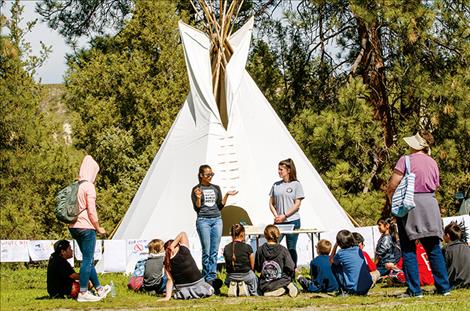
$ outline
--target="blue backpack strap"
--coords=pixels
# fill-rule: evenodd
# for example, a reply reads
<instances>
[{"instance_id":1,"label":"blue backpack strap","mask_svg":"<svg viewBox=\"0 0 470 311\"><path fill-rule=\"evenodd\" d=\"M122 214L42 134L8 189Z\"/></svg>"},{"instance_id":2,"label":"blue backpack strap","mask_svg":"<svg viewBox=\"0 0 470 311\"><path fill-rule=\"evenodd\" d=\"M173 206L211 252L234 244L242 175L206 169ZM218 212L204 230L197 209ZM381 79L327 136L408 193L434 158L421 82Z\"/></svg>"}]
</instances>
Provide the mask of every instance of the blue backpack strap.
<instances>
[{"instance_id":1,"label":"blue backpack strap","mask_svg":"<svg viewBox=\"0 0 470 311\"><path fill-rule=\"evenodd\" d=\"M411 170L410 157L411 156L405 155L405 163L406 175L410 174Z\"/></svg>"}]
</instances>

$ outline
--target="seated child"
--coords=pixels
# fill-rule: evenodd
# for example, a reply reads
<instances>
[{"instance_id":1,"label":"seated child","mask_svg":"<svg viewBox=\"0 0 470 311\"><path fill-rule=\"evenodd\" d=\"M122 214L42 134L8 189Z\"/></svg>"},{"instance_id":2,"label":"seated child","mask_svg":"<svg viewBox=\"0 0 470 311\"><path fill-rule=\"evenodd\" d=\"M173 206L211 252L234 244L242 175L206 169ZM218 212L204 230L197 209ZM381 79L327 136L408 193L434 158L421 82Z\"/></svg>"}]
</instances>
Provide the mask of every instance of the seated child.
<instances>
[{"instance_id":1,"label":"seated child","mask_svg":"<svg viewBox=\"0 0 470 311\"><path fill-rule=\"evenodd\" d=\"M288 250L283 246L278 243L280 232L278 228L274 225L268 225L263 232L267 242L257 250L255 258L255 270L260 273L260 280L259 287L264 296L282 296L288 289L288 294L292 297L296 297L298 293L298 288L291 282L295 272L295 265Z\"/></svg>"},{"instance_id":2,"label":"seated child","mask_svg":"<svg viewBox=\"0 0 470 311\"><path fill-rule=\"evenodd\" d=\"M343 295L351 294L362 295L366 295L373 283L372 278L370 274L362 252L357 245L351 232L347 230L340 230L336 237L336 243L330 256L330 262L332 262L332 270L337 280L339 287L339 293ZM337 251L338 245L341 249Z\"/></svg>"},{"instance_id":3,"label":"seated child","mask_svg":"<svg viewBox=\"0 0 470 311\"><path fill-rule=\"evenodd\" d=\"M372 260L368 254L364 249L364 238L361 234L357 232L352 232L354 239L358 246L361 250L364 256L369 272L371 275L374 285L380 277L380 273L377 269L376 265Z\"/></svg>"},{"instance_id":4,"label":"seated child","mask_svg":"<svg viewBox=\"0 0 470 311\"><path fill-rule=\"evenodd\" d=\"M166 277L164 274L164 260L165 256L164 245L163 241L159 239L154 239L148 244L149 254L147 261L145 262L144 277L143 284L142 288L148 292L154 292L160 294L164 292L166 285Z\"/></svg>"},{"instance_id":5,"label":"seated child","mask_svg":"<svg viewBox=\"0 0 470 311\"><path fill-rule=\"evenodd\" d=\"M470 287L470 247L462 241L463 229L455 222L451 222L444 228L444 239L447 244L443 251L448 273L450 285L456 288Z\"/></svg>"},{"instance_id":6,"label":"seated child","mask_svg":"<svg viewBox=\"0 0 470 311\"><path fill-rule=\"evenodd\" d=\"M254 272L254 254L251 246L245 243L245 229L243 225L239 224L234 224L231 229L232 242L226 245L223 252L226 267L227 275L225 283L229 287L228 296L257 296L257 286L258 280L256 275Z\"/></svg>"},{"instance_id":7,"label":"seated child","mask_svg":"<svg viewBox=\"0 0 470 311\"><path fill-rule=\"evenodd\" d=\"M310 263L310 269L311 281L301 275L299 275L297 279L298 281L306 292L333 292L338 290L338 284L332 272L330 263L329 259L329 255L332 247L331 243L327 240L321 239L316 246L318 256L313 259Z\"/></svg>"},{"instance_id":8,"label":"seated child","mask_svg":"<svg viewBox=\"0 0 470 311\"><path fill-rule=\"evenodd\" d=\"M399 261L401 257L401 253L397 245L395 236L397 232L396 226L390 218L380 218L377 222L378 228L381 234L382 234L377 243L375 254L375 261L377 265L377 269L382 276L390 274L391 270L402 271L396 265Z\"/></svg>"},{"instance_id":9,"label":"seated child","mask_svg":"<svg viewBox=\"0 0 470 311\"><path fill-rule=\"evenodd\" d=\"M165 252L164 267L167 280L166 287L166 294L162 301L169 301L171 298L174 291L174 299L194 299L212 296L215 291L213 287L207 283L206 283L191 254L189 248L189 241L185 232L180 232L174 240L168 240L164 245Z\"/></svg>"},{"instance_id":10,"label":"seated child","mask_svg":"<svg viewBox=\"0 0 470 311\"><path fill-rule=\"evenodd\" d=\"M67 260L73 257L73 252L69 241L65 240L59 240L54 245L54 252L49 259L47 271L47 290L51 298L64 298L66 297L77 298L79 290L79 286L78 282L80 275L75 272L73 268Z\"/></svg>"}]
</instances>

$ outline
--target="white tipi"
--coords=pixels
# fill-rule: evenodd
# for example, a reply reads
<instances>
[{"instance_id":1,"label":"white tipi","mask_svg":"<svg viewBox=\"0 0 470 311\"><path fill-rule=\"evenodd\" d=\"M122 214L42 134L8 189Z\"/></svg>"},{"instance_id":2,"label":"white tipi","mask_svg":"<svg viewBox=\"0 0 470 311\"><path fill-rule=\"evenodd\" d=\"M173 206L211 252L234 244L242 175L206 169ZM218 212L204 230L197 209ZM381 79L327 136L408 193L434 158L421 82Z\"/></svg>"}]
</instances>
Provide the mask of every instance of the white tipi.
<instances>
[{"instance_id":1,"label":"white tipi","mask_svg":"<svg viewBox=\"0 0 470 311\"><path fill-rule=\"evenodd\" d=\"M243 208L254 225L262 226L274 222L268 206L269 192L273 182L278 181L277 166L281 159L292 158L296 165L298 178L304 187L305 196L300 209L302 227L330 230L354 227L334 197L245 69L253 27L253 17L248 22L228 39L233 52L225 68L226 121L221 117L213 91L213 75L211 65L211 41L206 34L181 22L179 26L184 49L190 84L190 93L156 156L113 239L168 239L185 230L190 235L196 235L196 214L192 207L190 196L192 187L197 184L198 167L202 164L209 164L215 173L212 183L220 185L223 193L234 188L240 192L235 196L230 196L227 204Z\"/></svg>"}]
</instances>

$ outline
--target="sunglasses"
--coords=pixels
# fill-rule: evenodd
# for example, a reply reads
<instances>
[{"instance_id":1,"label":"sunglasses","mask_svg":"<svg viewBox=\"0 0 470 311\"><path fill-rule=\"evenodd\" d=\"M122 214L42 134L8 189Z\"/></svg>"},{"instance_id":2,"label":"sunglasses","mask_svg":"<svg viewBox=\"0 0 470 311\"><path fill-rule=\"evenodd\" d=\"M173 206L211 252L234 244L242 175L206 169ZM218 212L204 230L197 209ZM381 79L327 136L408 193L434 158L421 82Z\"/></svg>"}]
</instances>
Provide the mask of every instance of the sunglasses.
<instances>
[{"instance_id":1,"label":"sunglasses","mask_svg":"<svg viewBox=\"0 0 470 311\"><path fill-rule=\"evenodd\" d=\"M207 178L212 177L216 174L212 173L209 173L211 174L202 174L202 176Z\"/></svg>"}]
</instances>

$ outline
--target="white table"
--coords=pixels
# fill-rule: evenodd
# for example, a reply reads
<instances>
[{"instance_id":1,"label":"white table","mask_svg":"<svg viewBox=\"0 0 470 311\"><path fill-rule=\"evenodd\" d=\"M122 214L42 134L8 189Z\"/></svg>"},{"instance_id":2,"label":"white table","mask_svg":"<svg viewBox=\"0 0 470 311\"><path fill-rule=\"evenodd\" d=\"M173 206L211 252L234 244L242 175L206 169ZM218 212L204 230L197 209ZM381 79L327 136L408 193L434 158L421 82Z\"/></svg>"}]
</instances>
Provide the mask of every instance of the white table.
<instances>
[{"instance_id":1,"label":"white table","mask_svg":"<svg viewBox=\"0 0 470 311\"><path fill-rule=\"evenodd\" d=\"M316 236L319 241L321 232L325 232L323 230L313 229L303 228L299 228L301 229L287 230L280 230L281 235L292 234L299 234L303 233L308 235L311 241L312 259L314 258L314 235ZM246 228L249 226L245 226L245 233L247 237L255 236L256 240L256 247L259 248L259 238L264 235L264 229L258 228Z\"/></svg>"}]
</instances>

